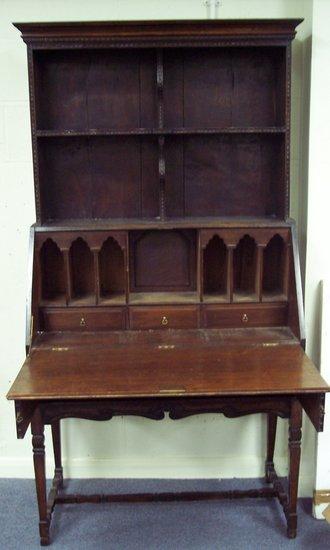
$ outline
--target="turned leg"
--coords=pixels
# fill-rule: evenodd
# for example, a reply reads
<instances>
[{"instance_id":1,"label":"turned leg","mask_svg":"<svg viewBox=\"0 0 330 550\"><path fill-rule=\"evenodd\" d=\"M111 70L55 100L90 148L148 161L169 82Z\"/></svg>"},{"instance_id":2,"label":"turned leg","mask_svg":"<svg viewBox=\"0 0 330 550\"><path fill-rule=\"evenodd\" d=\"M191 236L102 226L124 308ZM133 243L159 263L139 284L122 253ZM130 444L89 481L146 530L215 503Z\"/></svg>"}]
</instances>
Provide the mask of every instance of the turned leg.
<instances>
[{"instance_id":1,"label":"turned leg","mask_svg":"<svg viewBox=\"0 0 330 550\"><path fill-rule=\"evenodd\" d=\"M297 531L297 498L301 448L301 438L302 416L302 408L299 400L293 397L291 404L291 412L289 420L289 465L288 502L286 515L287 519L287 534L289 538L295 538Z\"/></svg>"},{"instance_id":2,"label":"turned leg","mask_svg":"<svg viewBox=\"0 0 330 550\"><path fill-rule=\"evenodd\" d=\"M270 470L274 469L274 453L276 436L277 422L277 415L273 413L268 413L267 418L267 455L265 465L265 470L266 482L269 483L271 482L270 477Z\"/></svg>"},{"instance_id":3,"label":"turned leg","mask_svg":"<svg viewBox=\"0 0 330 550\"><path fill-rule=\"evenodd\" d=\"M41 416L40 411L37 407L33 416L31 424L33 453L33 457L35 474L35 480L39 514L39 521L40 543L42 545L48 545L50 541L49 538L49 521L47 513L47 498L46 483L45 460L44 431L44 424Z\"/></svg>"},{"instance_id":4,"label":"turned leg","mask_svg":"<svg viewBox=\"0 0 330 550\"><path fill-rule=\"evenodd\" d=\"M53 446L54 451L55 467L55 478L57 481L57 487L59 488L63 487L63 472L61 454L61 437L60 424L60 420L52 422L51 426Z\"/></svg>"}]
</instances>

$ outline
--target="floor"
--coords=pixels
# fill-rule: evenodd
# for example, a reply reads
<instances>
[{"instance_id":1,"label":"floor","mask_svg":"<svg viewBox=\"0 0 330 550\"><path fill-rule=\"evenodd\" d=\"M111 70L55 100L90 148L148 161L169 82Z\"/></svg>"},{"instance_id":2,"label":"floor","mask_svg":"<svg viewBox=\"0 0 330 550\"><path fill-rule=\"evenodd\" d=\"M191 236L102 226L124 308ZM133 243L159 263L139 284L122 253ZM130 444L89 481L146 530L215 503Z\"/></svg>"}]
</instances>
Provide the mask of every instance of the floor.
<instances>
[{"instance_id":1,"label":"floor","mask_svg":"<svg viewBox=\"0 0 330 550\"><path fill-rule=\"evenodd\" d=\"M212 550L287 549L330 550L330 525L323 521L315 520L311 514L311 499L299 500L298 519L298 537L293 540L287 540L283 513L278 503L273 499L243 499L235 500L132 504L98 504L60 505L55 509L51 531L52 550L85 550L89 549L126 550ZM36 501L33 480L9 479L0 479L1 506L0 511L0 550L36 550L39 546ZM64 486L71 492L145 492L242 489L259 487L262 483L258 480L69 480Z\"/></svg>"}]
</instances>

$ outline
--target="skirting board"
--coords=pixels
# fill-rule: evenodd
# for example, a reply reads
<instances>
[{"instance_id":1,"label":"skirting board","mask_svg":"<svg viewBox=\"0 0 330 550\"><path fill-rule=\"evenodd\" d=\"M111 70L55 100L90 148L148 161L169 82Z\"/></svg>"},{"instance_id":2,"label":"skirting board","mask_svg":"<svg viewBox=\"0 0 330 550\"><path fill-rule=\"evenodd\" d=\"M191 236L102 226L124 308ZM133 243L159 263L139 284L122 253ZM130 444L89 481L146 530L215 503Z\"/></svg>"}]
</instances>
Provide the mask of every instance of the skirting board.
<instances>
[{"instance_id":1,"label":"skirting board","mask_svg":"<svg viewBox=\"0 0 330 550\"><path fill-rule=\"evenodd\" d=\"M314 491L313 502L313 515L318 519L326 519L324 515L325 510L330 506L330 489L326 489L328 490L316 490Z\"/></svg>"},{"instance_id":2,"label":"skirting board","mask_svg":"<svg viewBox=\"0 0 330 550\"><path fill-rule=\"evenodd\" d=\"M149 459L98 459L84 458L63 460L64 476L70 478L112 478L125 479L129 478L150 479L199 479L262 478L264 474L264 460L257 457L196 458L185 458ZM12 458L0 459L0 477L34 478L32 455L30 459L26 458L22 459ZM311 497L313 492L313 477L305 476L301 473L299 485L299 497ZM278 474L282 476L287 475L287 460L280 456L275 462ZM53 462L50 458L46 464L48 478L53 476Z\"/></svg>"}]
</instances>

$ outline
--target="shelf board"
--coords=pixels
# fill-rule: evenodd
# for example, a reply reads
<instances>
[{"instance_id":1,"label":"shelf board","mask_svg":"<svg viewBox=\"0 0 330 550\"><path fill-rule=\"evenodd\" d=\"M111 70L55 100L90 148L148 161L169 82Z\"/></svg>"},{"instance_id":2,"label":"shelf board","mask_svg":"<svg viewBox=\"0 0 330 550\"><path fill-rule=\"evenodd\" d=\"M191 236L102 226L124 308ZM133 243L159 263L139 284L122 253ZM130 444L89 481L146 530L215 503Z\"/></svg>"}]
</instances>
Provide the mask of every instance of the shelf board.
<instances>
[{"instance_id":1,"label":"shelf board","mask_svg":"<svg viewBox=\"0 0 330 550\"><path fill-rule=\"evenodd\" d=\"M197 292L138 292L129 294L129 303L132 305L140 305L147 304L145 305L156 304L173 304L194 303L198 303L199 301Z\"/></svg>"},{"instance_id":2,"label":"shelf board","mask_svg":"<svg viewBox=\"0 0 330 550\"><path fill-rule=\"evenodd\" d=\"M262 294L262 302L280 302L287 301L287 297L283 292L279 290L274 290L276 291L263 291Z\"/></svg>"},{"instance_id":3,"label":"shelf board","mask_svg":"<svg viewBox=\"0 0 330 550\"><path fill-rule=\"evenodd\" d=\"M68 219L47 221L42 225L35 226L37 232L57 231L71 231L94 230L124 230L145 229L206 228L235 228L262 227L269 228L276 227L281 228L286 227L290 227L290 221L271 217L188 217L182 218L169 218L162 220L159 218L129 218L85 219Z\"/></svg>"},{"instance_id":4,"label":"shelf board","mask_svg":"<svg viewBox=\"0 0 330 550\"><path fill-rule=\"evenodd\" d=\"M96 304L96 297L94 293L90 293L74 297L70 300L69 305L70 306L81 306L79 307L88 306L92 306Z\"/></svg>"},{"instance_id":5,"label":"shelf board","mask_svg":"<svg viewBox=\"0 0 330 550\"><path fill-rule=\"evenodd\" d=\"M110 293L112 294L107 294L99 297L99 305L105 305L103 306L110 305L122 305L126 302L124 293Z\"/></svg>"},{"instance_id":6,"label":"shelf board","mask_svg":"<svg viewBox=\"0 0 330 550\"><path fill-rule=\"evenodd\" d=\"M244 291L235 291L233 294L233 302L236 303L253 303L251 302L259 303L259 302L255 293L254 292Z\"/></svg>"},{"instance_id":7,"label":"shelf board","mask_svg":"<svg viewBox=\"0 0 330 550\"><path fill-rule=\"evenodd\" d=\"M115 128L77 129L45 129L36 131L37 137L73 137L96 136L114 136L165 135L177 135L210 134L278 134L285 133L287 127L283 126L255 127L240 127L230 126L232 127L214 128L190 128L186 127L170 128L131 128L125 129Z\"/></svg>"},{"instance_id":8,"label":"shelf board","mask_svg":"<svg viewBox=\"0 0 330 550\"><path fill-rule=\"evenodd\" d=\"M43 307L48 307L46 306L53 307L61 307L66 306L66 294L62 293L49 298L43 298L39 304Z\"/></svg>"},{"instance_id":9,"label":"shelf board","mask_svg":"<svg viewBox=\"0 0 330 550\"><path fill-rule=\"evenodd\" d=\"M211 293L204 293L203 296L203 302L206 303L229 303L228 297L226 293L225 294Z\"/></svg>"}]
</instances>

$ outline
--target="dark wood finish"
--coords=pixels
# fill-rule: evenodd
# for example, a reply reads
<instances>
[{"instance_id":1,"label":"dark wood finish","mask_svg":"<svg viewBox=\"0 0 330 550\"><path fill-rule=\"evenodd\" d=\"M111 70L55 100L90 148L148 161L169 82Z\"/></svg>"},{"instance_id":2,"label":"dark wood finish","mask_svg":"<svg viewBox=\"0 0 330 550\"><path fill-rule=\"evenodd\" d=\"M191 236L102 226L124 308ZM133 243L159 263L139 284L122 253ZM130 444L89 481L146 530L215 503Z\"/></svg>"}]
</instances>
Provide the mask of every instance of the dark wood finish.
<instances>
[{"instance_id":1,"label":"dark wood finish","mask_svg":"<svg viewBox=\"0 0 330 550\"><path fill-rule=\"evenodd\" d=\"M226 342L217 331L211 331L210 338L207 330L183 331L183 336L167 329L165 339L160 344L157 330L151 339L142 333L139 339L132 338L130 333L117 332L109 344L108 333L97 335L72 334L71 343L64 344L60 335L47 339L47 345L42 345L40 339L27 358L8 395L10 399L100 398L122 396L158 396L166 394L193 395L241 395L275 393L324 393L327 385L295 339L293 343L268 342L264 340L257 344L254 340L242 346ZM156 324L161 328L162 313L167 314L170 323L173 307L166 309L156 308L155 318L146 317L146 324L139 327L150 328L148 322ZM188 323L194 315L194 306L187 306L189 313L188 320L179 316L179 321ZM184 311L182 307L175 313L179 314Z\"/></svg>"},{"instance_id":2,"label":"dark wood finish","mask_svg":"<svg viewBox=\"0 0 330 550\"><path fill-rule=\"evenodd\" d=\"M135 329L151 329L164 328L168 329L175 328L196 328L198 325L198 309L194 306L164 306L160 307L134 307L130 308L130 328Z\"/></svg>"},{"instance_id":3,"label":"dark wood finish","mask_svg":"<svg viewBox=\"0 0 330 550\"><path fill-rule=\"evenodd\" d=\"M23 439L28 428L31 422L36 406L36 405L33 401L15 400L15 411L16 427L17 439Z\"/></svg>"},{"instance_id":4,"label":"dark wood finish","mask_svg":"<svg viewBox=\"0 0 330 550\"><path fill-rule=\"evenodd\" d=\"M265 466L265 475L267 483L271 483L271 473L274 469L274 454L276 438L277 422L277 416L273 413L268 413L267 418L267 452Z\"/></svg>"},{"instance_id":5,"label":"dark wood finish","mask_svg":"<svg viewBox=\"0 0 330 550\"><path fill-rule=\"evenodd\" d=\"M196 290L196 240L195 231L180 230L162 231L131 232L130 249L131 253L130 262L130 269L131 279L130 284L132 292L155 291L191 291Z\"/></svg>"},{"instance_id":6,"label":"dark wood finish","mask_svg":"<svg viewBox=\"0 0 330 550\"><path fill-rule=\"evenodd\" d=\"M254 305L247 303L243 305L238 304L232 305L221 305L215 304L205 305L202 310L203 322L203 326L210 328L213 327L226 328L253 327L261 327L282 326L286 325L287 313L287 305L284 303L272 304Z\"/></svg>"},{"instance_id":7,"label":"dark wood finish","mask_svg":"<svg viewBox=\"0 0 330 550\"><path fill-rule=\"evenodd\" d=\"M305 337L297 239L293 220L289 220L290 114L291 43L300 20L192 21L66 23L29 23L16 25L28 46L28 61L37 224L31 228L27 313L26 360L7 397L15 401L17 436L23 438L31 422L41 544L48 544L52 509L59 503L190 500L200 498L276 497L285 512L289 537L296 536L296 510L301 434L301 408L305 409L316 430L323 430L324 395L328 387L302 349ZM66 417L107 420L116 415L137 415L160 421L167 412L173 420L208 412L225 414L228 418L258 413L268 415L266 480L271 486L258 490L195 494L127 495L64 495L60 423ZM277 416L288 419L290 468L287 492L278 477L273 463ZM51 425L55 462L54 480L46 498L44 426Z\"/></svg>"},{"instance_id":8,"label":"dark wood finish","mask_svg":"<svg viewBox=\"0 0 330 550\"><path fill-rule=\"evenodd\" d=\"M276 497L281 505L287 520L287 533L290 538L294 538L296 534L297 520L296 507L298 484L302 411L300 401L294 396L271 396L261 396L256 401L255 396L208 398L190 398L183 400L177 397L156 399L110 399L98 401L44 401L39 404L34 415L32 424L34 457L40 522L39 523L41 545L49 544L49 531L53 509L58 504L78 503L127 502L181 501L247 498L267 498ZM211 492L177 493L114 495L70 495L61 492L61 476L57 470L47 499L46 492L44 434L45 423L56 426L60 418L76 417L97 420L107 420L116 415L135 414L156 420L164 418L165 412L169 412L170 419L178 419L202 412L221 412L229 418L260 412L267 413L272 420L278 416L289 419L289 441L290 471L287 492L276 474L273 462L268 464L268 480L272 487L256 490ZM268 447L268 459L273 451ZM59 450L55 441L55 453Z\"/></svg>"},{"instance_id":9,"label":"dark wood finish","mask_svg":"<svg viewBox=\"0 0 330 550\"><path fill-rule=\"evenodd\" d=\"M115 329L124 329L126 325L126 315L124 307L101 308L97 309L88 307L76 307L69 310L62 308L42 308L42 315L43 321L42 326L43 330L56 331L68 330L73 331L91 331Z\"/></svg>"},{"instance_id":10,"label":"dark wood finish","mask_svg":"<svg viewBox=\"0 0 330 550\"><path fill-rule=\"evenodd\" d=\"M312 423L314 427L317 432L322 432L323 430L325 410L325 394L318 394L313 396L301 396L300 399L302 405L307 415Z\"/></svg>"},{"instance_id":11,"label":"dark wood finish","mask_svg":"<svg viewBox=\"0 0 330 550\"><path fill-rule=\"evenodd\" d=\"M32 419L31 425L32 437L33 455L35 475L36 489L39 513L39 522L40 544L43 545L48 545L50 541L49 536L49 529L50 519L47 512L46 476L45 475L45 465L44 424L39 409L37 408Z\"/></svg>"},{"instance_id":12,"label":"dark wood finish","mask_svg":"<svg viewBox=\"0 0 330 550\"><path fill-rule=\"evenodd\" d=\"M301 402L296 398L294 398L291 403L291 411L289 423L289 494L288 505L286 510L287 524L287 533L289 538L295 538L297 529L297 514L296 510L297 506L297 494L299 474L301 446L302 411Z\"/></svg>"},{"instance_id":13,"label":"dark wood finish","mask_svg":"<svg viewBox=\"0 0 330 550\"><path fill-rule=\"evenodd\" d=\"M55 466L54 476L57 481L57 485L60 489L63 485L63 471L61 455L61 437L60 420L58 419L51 423L52 439L54 452L54 456Z\"/></svg>"}]
</instances>

